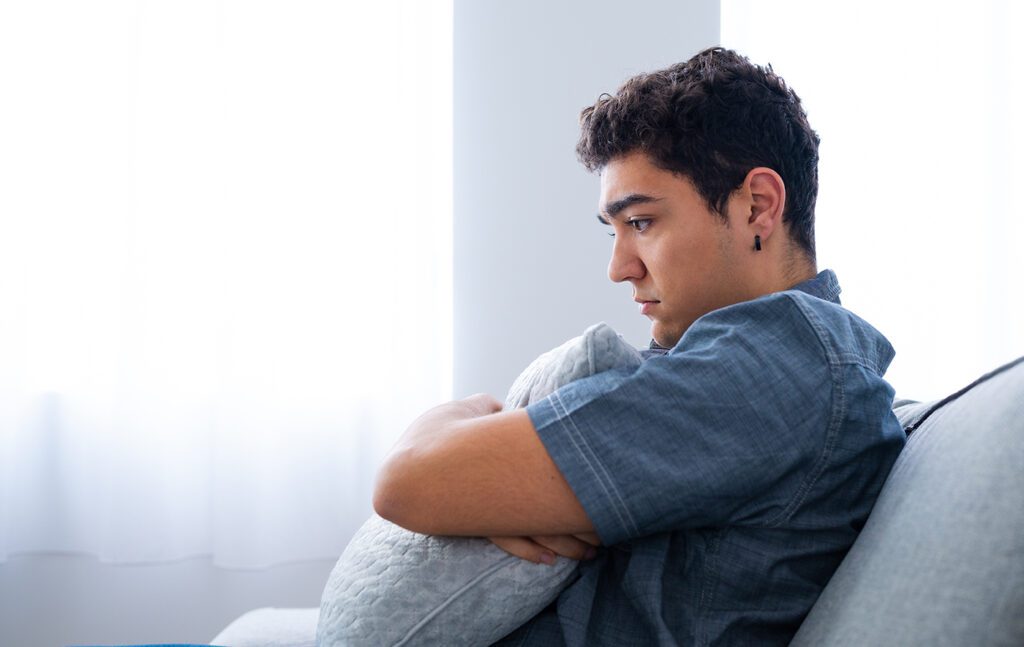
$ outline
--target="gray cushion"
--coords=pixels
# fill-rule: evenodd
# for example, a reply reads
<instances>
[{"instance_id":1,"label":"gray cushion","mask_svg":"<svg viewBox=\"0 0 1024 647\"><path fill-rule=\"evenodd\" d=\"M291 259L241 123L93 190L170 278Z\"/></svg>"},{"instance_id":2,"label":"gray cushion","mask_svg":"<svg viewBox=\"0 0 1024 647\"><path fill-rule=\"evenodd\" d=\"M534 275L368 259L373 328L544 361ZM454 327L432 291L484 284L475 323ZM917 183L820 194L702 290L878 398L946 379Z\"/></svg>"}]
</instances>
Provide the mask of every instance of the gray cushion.
<instances>
[{"instance_id":1,"label":"gray cushion","mask_svg":"<svg viewBox=\"0 0 1024 647\"><path fill-rule=\"evenodd\" d=\"M903 425L914 430L892 471L861 534L798 632L792 645L952 646L957 645L1024 645L1024 364L1019 359L939 403L900 403L895 410Z\"/></svg>"},{"instance_id":2,"label":"gray cushion","mask_svg":"<svg viewBox=\"0 0 1024 647\"><path fill-rule=\"evenodd\" d=\"M575 577L576 562L559 558L554 566L537 565L509 555L485 539L425 536L405 530L374 515L357 533L333 569L323 594L317 637L321 647L373 645L485 645L496 641L533 617L552 601ZM615 367L636 367L642 362L638 353L604 323L589 328L584 334L539 357L517 378L506 399L506 408L517 407L547 395L566 383Z\"/></svg>"}]
</instances>

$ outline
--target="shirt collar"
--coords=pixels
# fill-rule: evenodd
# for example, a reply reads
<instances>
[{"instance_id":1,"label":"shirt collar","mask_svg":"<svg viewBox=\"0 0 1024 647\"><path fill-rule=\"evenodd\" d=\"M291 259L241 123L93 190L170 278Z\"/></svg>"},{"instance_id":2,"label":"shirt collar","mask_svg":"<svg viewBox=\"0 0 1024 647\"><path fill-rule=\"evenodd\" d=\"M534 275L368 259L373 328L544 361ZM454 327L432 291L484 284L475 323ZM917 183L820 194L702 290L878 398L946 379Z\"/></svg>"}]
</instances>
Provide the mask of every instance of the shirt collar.
<instances>
[{"instance_id":1,"label":"shirt collar","mask_svg":"<svg viewBox=\"0 0 1024 647\"><path fill-rule=\"evenodd\" d=\"M793 290L798 290L819 298L841 306L839 295L841 291L836 275L832 270L827 269L818 273L816 277L800 283L790 288Z\"/></svg>"}]
</instances>

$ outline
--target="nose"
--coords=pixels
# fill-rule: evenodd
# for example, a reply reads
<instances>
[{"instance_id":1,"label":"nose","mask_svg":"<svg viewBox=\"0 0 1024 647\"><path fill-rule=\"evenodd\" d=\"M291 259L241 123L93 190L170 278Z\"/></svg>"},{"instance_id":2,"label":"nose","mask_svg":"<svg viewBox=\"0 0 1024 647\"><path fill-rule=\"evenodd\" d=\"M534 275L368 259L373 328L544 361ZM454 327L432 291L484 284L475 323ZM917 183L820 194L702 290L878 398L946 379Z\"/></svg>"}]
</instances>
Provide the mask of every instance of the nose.
<instances>
[{"instance_id":1,"label":"nose","mask_svg":"<svg viewBox=\"0 0 1024 647\"><path fill-rule=\"evenodd\" d=\"M622 281L642 279L646 273L646 268L625 235L620 235L615 238L611 257L608 267L608 275L610 280L617 283Z\"/></svg>"}]
</instances>

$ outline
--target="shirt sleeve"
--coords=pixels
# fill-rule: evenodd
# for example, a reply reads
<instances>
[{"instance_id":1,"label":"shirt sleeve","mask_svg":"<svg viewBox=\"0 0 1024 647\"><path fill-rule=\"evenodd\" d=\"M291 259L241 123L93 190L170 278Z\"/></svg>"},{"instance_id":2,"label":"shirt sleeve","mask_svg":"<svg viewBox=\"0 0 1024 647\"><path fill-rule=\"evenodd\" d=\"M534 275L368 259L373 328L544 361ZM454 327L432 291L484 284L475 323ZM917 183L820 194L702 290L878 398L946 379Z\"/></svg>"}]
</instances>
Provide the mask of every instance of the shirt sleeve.
<instances>
[{"instance_id":1,"label":"shirt sleeve","mask_svg":"<svg viewBox=\"0 0 1024 647\"><path fill-rule=\"evenodd\" d=\"M579 499L605 545L664 531L712 525L774 525L781 522L810 486L825 459L826 436L837 428L840 414L834 392L838 378L821 339L796 304L784 295L775 295L711 312L694 323L677 346L664 356L650 358L635 371L611 371L577 381L526 408L545 447Z\"/></svg>"}]
</instances>

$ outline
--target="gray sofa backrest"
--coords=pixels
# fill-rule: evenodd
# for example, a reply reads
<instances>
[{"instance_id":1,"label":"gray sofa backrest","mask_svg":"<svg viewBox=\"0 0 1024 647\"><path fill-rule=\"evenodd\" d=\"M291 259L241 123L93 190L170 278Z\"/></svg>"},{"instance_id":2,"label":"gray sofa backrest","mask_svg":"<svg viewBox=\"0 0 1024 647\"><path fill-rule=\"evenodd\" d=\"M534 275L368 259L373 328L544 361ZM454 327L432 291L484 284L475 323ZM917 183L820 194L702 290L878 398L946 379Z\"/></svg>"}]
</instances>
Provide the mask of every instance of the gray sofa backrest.
<instances>
[{"instance_id":1,"label":"gray sofa backrest","mask_svg":"<svg viewBox=\"0 0 1024 647\"><path fill-rule=\"evenodd\" d=\"M1024 646L1024 361L1023 357L987 375L951 397L932 403L897 403L895 410L903 426L912 432L885 485L863 531L798 632L791 645L910 646L997 645Z\"/></svg>"}]
</instances>

